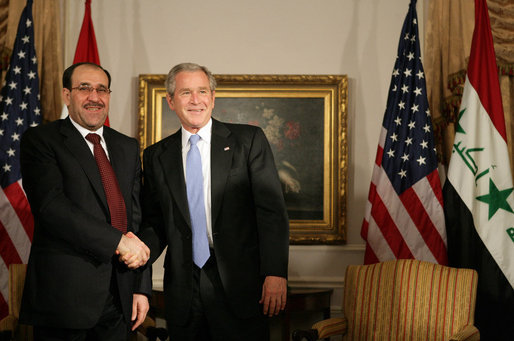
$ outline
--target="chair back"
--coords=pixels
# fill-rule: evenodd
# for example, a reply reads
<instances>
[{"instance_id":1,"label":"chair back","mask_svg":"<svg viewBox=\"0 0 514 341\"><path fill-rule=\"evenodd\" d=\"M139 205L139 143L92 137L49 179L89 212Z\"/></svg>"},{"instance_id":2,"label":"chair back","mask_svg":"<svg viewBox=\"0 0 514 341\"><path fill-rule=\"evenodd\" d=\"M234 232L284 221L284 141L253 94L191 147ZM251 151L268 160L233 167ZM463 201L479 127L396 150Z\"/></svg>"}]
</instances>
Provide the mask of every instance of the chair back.
<instances>
[{"instance_id":1,"label":"chair back","mask_svg":"<svg viewBox=\"0 0 514 341\"><path fill-rule=\"evenodd\" d=\"M395 260L369 265L349 265L346 272L344 298L344 314L348 320L348 329L345 340L446 340L466 326L474 324L474 315L478 275L475 270L453 268L417 260Z\"/></svg>"}]
</instances>

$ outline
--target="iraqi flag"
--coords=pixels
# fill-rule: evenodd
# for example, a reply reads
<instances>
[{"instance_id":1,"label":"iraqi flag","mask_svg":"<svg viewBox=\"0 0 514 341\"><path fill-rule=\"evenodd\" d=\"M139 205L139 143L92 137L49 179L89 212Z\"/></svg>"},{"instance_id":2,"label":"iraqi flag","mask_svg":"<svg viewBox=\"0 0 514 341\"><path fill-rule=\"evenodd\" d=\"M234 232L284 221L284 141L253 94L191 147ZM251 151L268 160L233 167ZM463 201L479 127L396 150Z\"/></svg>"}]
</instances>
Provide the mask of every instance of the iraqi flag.
<instances>
[{"instance_id":1,"label":"iraqi flag","mask_svg":"<svg viewBox=\"0 0 514 341\"><path fill-rule=\"evenodd\" d=\"M484 340L512 340L514 333L514 192L508 152L504 116L499 85L497 68L486 0L475 0L475 26L464 91L457 124L452 156L448 171L448 177L443 189L447 232L449 266L473 268L479 272L479 278L475 322Z\"/></svg>"}]
</instances>

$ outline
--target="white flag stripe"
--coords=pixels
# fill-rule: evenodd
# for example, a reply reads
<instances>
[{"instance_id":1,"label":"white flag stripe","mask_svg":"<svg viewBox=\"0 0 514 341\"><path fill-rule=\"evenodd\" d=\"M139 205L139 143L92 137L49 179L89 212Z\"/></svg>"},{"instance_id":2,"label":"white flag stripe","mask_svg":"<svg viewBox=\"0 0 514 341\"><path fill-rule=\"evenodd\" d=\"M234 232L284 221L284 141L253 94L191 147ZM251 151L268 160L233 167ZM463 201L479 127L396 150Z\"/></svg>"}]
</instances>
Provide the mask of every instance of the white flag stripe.
<instances>
[{"instance_id":1,"label":"white flag stripe","mask_svg":"<svg viewBox=\"0 0 514 341\"><path fill-rule=\"evenodd\" d=\"M25 229L18 216L4 192L5 191L0 191L0 220L5 228L9 236L21 259L25 263L27 263L30 251L31 242L27 234Z\"/></svg>"},{"instance_id":2,"label":"white flag stripe","mask_svg":"<svg viewBox=\"0 0 514 341\"><path fill-rule=\"evenodd\" d=\"M508 160L508 149L503 139L494 126L488 114L483 107L475 90L466 78L462 102L466 101L466 110L464 114L469 113L460 123L467 135L475 138L467 143L473 143L473 145L463 145L467 138L456 139L455 143L459 149L468 148L485 148L483 152L468 153L466 155L473 158L477 167L476 174L480 173L494 165L494 169L490 169L489 175L494 177L494 182L501 187L512 187L512 178L508 167L496 167ZM475 182L476 175L469 171L463 172L457 171L474 165L469 160L467 166L461 158L453 158L449 166L448 177L453 185L458 188L462 199L472 213L474 209L474 205L478 204L475 199L475 193L481 193L488 192L489 183L479 181L474 184L478 187L468 185ZM514 204L510 196L512 205ZM458 140L462 140L461 144ZM455 172L451 170L455 168Z\"/></svg>"},{"instance_id":3,"label":"white flag stripe","mask_svg":"<svg viewBox=\"0 0 514 341\"><path fill-rule=\"evenodd\" d=\"M380 259L397 259L386 240L377 224L371 215L370 216L368 231L369 235L367 241L369 245L372 249L376 256ZM371 209L371 205L368 201L368 205Z\"/></svg>"},{"instance_id":4,"label":"white flag stripe","mask_svg":"<svg viewBox=\"0 0 514 341\"><path fill-rule=\"evenodd\" d=\"M400 199L392 187L387 175L383 169L375 164L372 181L376 186L376 190L383 202L387 202L387 210L394 222L403 239L416 259L421 259L437 263L437 261L425 242L424 241L416 225L412 220L408 212Z\"/></svg>"},{"instance_id":5,"label":"white flag stripe","mask_svg":"<svg viewBox=\"0 0 514 341\"><path fill-rule=\"evenodd\" d=\"M9 277L8 275L6 276L0 276L0 293L3 297L6 301L7 300L9 291L8 284ZM0 273L3 274L8 274L8 269L2 257L0 257Z\"/></svg>"}]
</instances>

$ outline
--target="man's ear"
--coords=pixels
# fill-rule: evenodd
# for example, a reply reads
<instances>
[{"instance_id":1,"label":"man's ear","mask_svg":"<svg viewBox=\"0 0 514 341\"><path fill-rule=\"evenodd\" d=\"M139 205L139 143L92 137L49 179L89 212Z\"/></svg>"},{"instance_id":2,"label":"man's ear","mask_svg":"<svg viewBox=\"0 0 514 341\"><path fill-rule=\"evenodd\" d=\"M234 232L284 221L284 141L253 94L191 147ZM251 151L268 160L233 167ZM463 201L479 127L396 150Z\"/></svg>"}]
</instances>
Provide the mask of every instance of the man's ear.
<instances>
[{"instance_id":1,"label":"man's ear","mask_svg":"<svg viewBox=\"0 0 514 341\"><path fill-rule=\"evenodd\" d=\"M171 110L174 111L174 100L168 92L166 95L166 100Z\"/></svg>"},{"instance_id":2,"label":"man's ear","mask_svg":"<svg viewBox=\"0 0 514 341\"><path fill-rule=\"evenodd\" d=\"M71 101L71 91L69 89L65 88L63 88L62 93L62 99L65 105L68 106L70 105Z\"/></svg>"}]
</instances>

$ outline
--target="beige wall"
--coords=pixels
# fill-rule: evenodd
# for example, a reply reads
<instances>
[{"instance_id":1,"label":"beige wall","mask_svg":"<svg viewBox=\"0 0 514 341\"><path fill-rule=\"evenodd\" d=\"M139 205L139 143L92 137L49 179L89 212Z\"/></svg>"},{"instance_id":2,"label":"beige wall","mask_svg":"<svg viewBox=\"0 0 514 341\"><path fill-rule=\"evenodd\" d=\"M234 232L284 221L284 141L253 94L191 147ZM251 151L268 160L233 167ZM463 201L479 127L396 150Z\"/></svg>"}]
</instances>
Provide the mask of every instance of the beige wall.
<instances>
[{"instance_id":1,"label":"beige wall","mask_svg":"<svg viewBox=\"0 0 514 341\"><path fill-rule=\"evenodd\" d=\"M176 63L190 61L208 66L215 74L348 74L349 80L348 141L349 145L348 222L348 244L341 246L290 246L290 285L332 287L336 289L331 308L338 310L341 304L341 289L346 265L350 263L362 264L364 245L359 235L377 146L379 131L385 108L386 98L402 24L408 9L409 0L221 0L214 1L196 0L183 1L168 0L93 0L92 12L101 62L111 73L113 77L110 119L112 127L132 136L137 136L137 78L139 74L164 74ZM64 0L65 22L65 66L71 64L83 16L84 0ZM418 18L422 29L424 6L427 0L418 3ZM157 286L162 275L162 267L156 266L154 271Z\"/></svg>"}]
</instances>

